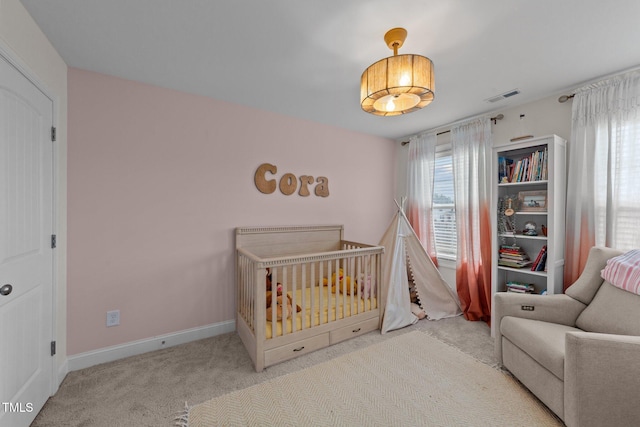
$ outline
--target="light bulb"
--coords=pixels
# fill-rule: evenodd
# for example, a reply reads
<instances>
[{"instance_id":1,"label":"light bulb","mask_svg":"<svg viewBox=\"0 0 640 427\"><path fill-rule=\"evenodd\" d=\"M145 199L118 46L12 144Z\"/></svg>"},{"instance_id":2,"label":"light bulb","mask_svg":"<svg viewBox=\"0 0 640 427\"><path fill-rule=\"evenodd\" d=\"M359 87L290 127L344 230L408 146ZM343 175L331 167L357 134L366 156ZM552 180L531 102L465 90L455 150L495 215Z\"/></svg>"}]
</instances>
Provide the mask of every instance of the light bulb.
<instances>
[{"instance_id":1,"label":"light bulb","mask_svg":"<svg viewBox=\"0 0 640 427\"><path fill-rule=\"evenodd\" d=\"M386 104L386 111L391 112L395 110L395 103L393 102L394 98L392 97L391 96Z\"/></svg>"},{"instance_id":2,"label":"light bulb","mask_svg":"<svg viewBox=\"0 0 640 427\"><path fill-rule=\"evenodd\" d=\"M405 73L400 77L400 81L399 82L401 86L410 86L411 79L409 75Z\"/></svg>"}]
</instances>

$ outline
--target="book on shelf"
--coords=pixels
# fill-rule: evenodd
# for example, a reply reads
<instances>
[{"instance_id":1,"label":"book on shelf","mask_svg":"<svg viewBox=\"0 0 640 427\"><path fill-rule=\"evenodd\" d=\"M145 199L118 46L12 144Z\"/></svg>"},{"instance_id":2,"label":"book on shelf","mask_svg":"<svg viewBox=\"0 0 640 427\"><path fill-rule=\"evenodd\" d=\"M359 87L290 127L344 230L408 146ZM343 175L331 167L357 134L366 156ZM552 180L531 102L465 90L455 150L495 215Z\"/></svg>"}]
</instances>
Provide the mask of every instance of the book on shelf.
<instances>
[{"instance_id":1,"label":"book on shelf","mask_svg":"<svg viewBox=\"0 0 640 427\"><path fill-rule=\"evenodd\" d=\"M498 265L506 267L517 268L521 268L526 267L532 264L531 260L522 261L510 260L501 259L498 261Z\"/></svg>"},{"instance_id":2,"label":"book on shelf","mask_svg":"<svg viewBox=\"0 0 640 427\"><path fill-rule=\"evenodd\" d=\"M522 293L535 293L535 288L533 284L530 284L513 281L510 281L506 283L506 288L507 292Z\"/></svg>"},{"instance_id":3,"label":"book on shelf","mask_svg":"<svg viewBox=\"0 0 640 427\"><path fill-rule=\"evenodd\" d=\"M533 271L544 271L544 266L545 268L546 262L547 247L545 244L541 249L531 267L532 272Z\"/></svg>"},{"instance_id":4,"label":"book on shelf","mask_svg":"<svg viewBox=\"0 0 640 427\"><path fill-rule=\"evenodd\" d=\"M540 262L537 266L535 271L547 271L546 266L547 252L545 252L542 257L541 261Z\"/></svg>"},{"instance_id":5,"label":"book on shelf","mask_svg":"<svg viewBox=\"0 0 640 427\"><path fill-rule=\"evenodd\" d=\"M498 182L501 183L510 181L510 176L513 164L513 160L505 157L500 156L498 159Z\"/></svg>"},{"instance_id":6,"label":"book on shelf","mask_svg":"<svg viewBox=\"0 0 640 427\"><path fill-rule=\"evenodd\" d=\"M499 250L499 254L498 265L515 268L522 268L530 265L534 262L531 261L528 255L518 246L514 246L502 245Z\"/></svg>"}]
</instances>

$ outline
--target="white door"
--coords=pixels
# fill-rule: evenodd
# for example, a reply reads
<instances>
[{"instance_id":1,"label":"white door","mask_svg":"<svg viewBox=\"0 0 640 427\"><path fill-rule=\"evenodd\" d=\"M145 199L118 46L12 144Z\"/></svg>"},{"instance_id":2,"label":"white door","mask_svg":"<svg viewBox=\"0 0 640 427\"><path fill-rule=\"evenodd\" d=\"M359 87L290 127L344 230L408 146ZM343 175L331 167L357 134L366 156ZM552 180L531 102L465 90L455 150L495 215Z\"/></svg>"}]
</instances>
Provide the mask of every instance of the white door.
<instances>
[{"instance_id":1,"label":"white door","mask_svg":"<svg viewBox=\"0 0 640 427\"><path fill-rule=\"evenodd\" d=\"M51 343L53 335L53 253L51 242L53 226L53 146L51 139L53 102L0 55L0 427L29 426L52 392L53 366L51 352Z\"/></svg>"}]
</instances>

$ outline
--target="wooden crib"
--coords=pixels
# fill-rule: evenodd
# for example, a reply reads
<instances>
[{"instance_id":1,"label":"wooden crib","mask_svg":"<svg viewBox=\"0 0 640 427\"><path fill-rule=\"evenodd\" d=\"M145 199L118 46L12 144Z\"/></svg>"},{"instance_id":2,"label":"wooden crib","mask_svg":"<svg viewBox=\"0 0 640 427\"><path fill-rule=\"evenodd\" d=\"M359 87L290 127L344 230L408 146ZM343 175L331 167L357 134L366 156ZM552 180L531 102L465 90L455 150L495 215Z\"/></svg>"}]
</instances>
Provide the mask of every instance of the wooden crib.
<instances>
[{"instance_id":1,"label":"wooden crib","mask_svg":"<svg viewBox=\"0 0 640 427\"><path fill-rule=\"evenodd\" d=\"M368 332L379 328L383 308L381 275L383 247L363 244L343 240L343 225L323 226L245 227L236 229L236 295L237 305L236 326L238 333L251 357L257 373L266 367ZM282 294L291 296L292 314L286 320L267 321L267 277L269 273L275 298L276 287L280 285ZM270 318L277 319L277 304L271 304Z\"/></svg>"}]
</instances>

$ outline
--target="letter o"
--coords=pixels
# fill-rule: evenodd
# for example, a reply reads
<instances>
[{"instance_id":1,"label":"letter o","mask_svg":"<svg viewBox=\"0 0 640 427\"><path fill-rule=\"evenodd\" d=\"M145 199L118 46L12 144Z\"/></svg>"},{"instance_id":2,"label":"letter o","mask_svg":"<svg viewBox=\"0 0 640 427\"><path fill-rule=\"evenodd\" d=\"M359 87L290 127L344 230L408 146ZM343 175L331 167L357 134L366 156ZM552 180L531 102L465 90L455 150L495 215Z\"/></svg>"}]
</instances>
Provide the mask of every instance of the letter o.
<instances>
[{"instance_id":1,"label":"letter o","mask_svg":"<svg viewBox=\"0 0 640 427\"><path fill-rule=\"evenodd\" d=\"M297 187L297 180L296 176L291 173L286 173L281 177L279 185L280 191L285 195L290 195L294 193Z\"/></svg>"}]
</instances>

